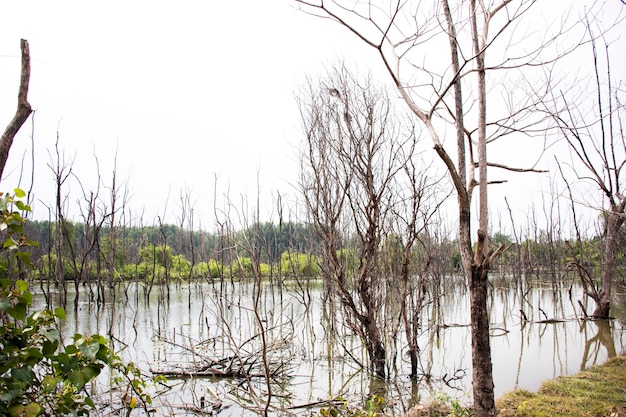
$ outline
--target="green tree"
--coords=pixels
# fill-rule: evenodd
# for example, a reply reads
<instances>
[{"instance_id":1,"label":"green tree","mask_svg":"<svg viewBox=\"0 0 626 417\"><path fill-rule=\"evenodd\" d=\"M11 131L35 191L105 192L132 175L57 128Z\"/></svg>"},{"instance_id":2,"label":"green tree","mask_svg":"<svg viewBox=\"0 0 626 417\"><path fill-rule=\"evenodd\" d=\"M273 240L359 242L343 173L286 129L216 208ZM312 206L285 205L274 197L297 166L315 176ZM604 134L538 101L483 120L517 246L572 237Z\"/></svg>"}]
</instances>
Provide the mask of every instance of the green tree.
<instances>
[{"instance_id":1,"label":"green tree","mask_svg":"<svg viewBox=\"0 0 626 417\"><path fill-rule=\"evenodd\" d=\"M172 252L171 247L165 245L159 245L149 244L139 250L139 262L150 266L155 265L160 266L164 268L169 268L172 264Z\"/></svg>"}]
</instances>

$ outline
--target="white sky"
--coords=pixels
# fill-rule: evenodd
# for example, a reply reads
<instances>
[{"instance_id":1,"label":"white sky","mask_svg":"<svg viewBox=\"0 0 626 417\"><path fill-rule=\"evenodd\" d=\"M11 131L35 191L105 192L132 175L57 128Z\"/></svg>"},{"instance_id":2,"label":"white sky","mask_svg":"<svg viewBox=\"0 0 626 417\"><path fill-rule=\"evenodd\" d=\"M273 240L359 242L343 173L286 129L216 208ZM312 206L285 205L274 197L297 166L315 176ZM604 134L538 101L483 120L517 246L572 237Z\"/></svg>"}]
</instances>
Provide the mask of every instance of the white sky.
<instances>
[{"instance_id":1,"label":"white sky","mask_svg":"<svg viewBox=\"0 0 626 417\"><path fill-rule=\"evenodd\" d=\"M366 47L355 41L335 45L341 27L298 12L288 0L266 1L153 1L60 2L28 1L2 2L0 10L4 22L0 27L0 123L3 129L14 113L19 75L20 37L30 41L32 70L29 100L35 110L36 197L50 205L54 200L48 152L53 150L58 126L60 145L69 159L76 154L74 169L88 189L95 188L95 153L99 158L101 179L109 185L114 153L118 150L117 167L119 180L127 178L132 196L130 204L136 212L145 210L145 220L151 222L156 214L162 214L169 193L168 212L175 216L180 193L189 190L192 201L197 201L196 211L212 213L215 176L218 175L218 195L230 189L230 196L238 206L243 193L254 203L258 181L263 195L292 194L297 177L296 149L300 136L300 121L294 96L306 73L318 73L323 64ZM26 124L13 147L3 185L11 188L16 184L24 148L30 147L30 122ZM36 211L48 211L35 203ZM71 192L79 192L75 184Z\"/></svg>"},{"instance_id":2,"label":"white sky","mask_svg":"<svg viewBox=\"0 0 626 417\"><path fill-rule=\"evenodd\" d=\"M131 195L129 204L135 216L143 214L144 222L152 224L158 214L174 223L180 214L177 208L181 192L188 192L203 228L212 229L214 182L218 178L218 206L223 207L222 195L227 191L237 207L243 194L254 207L258 182L266 208L278 191L293 196L299 168L296 149L301 140L300 119L294 97L306 74L319 74L325 65L340 59L377 71L381 67L373 52L338 25L297 11L292 0L184 1L20 1L0 2L3 23L0 27L0 126L3 130L15 111L20 59L20 37L30 41L32 70L29 100L36 112L34 138L36 164L34 187L36 218L47 218L47 206L54 202L54 185L48 164L57 133L68 160L75 156L74 171L87 189L96 189L95 153L99 159L101 180L109 185L116 148L118 181L127 180ZM23 154L29 159L31 127L30 120L22 129L13 149L2 183L3 188L17 186ZM502 200L502 194L520 202L519 191L538 193L537 185L548 177L533 180L517 175L496 198ZM70 204L80 197L76 181L72 179ZM21 188L29 188L29 172L25 172Z\"/></svg>"}]
</instances>

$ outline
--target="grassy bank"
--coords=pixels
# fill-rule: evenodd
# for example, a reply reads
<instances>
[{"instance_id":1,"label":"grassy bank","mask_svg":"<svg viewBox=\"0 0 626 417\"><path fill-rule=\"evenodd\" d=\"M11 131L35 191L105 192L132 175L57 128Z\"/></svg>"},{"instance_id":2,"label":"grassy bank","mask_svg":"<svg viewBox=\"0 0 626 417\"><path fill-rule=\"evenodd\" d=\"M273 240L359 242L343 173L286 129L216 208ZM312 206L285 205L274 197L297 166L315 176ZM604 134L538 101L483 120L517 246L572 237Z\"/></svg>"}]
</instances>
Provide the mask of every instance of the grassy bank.
<instances>
[{"instance_id":1,"label":"grassy bank","mask_svg":"<svg viewBox=\"0 0 626 417\"><path fill-rule=\"evenodd\" d=\"M517 390L506 394L497 401L498 415L508 417L519 417L523 416L544 417L562 416L575 417L626 417L626 355L611 359L603 365L591 367L574 375L561 377L544 382L536 394L525 390Z\"/></svg>"},{"instance_id":2,"label":"grassy bank","mask_svg":"<svg viewBox=\"0 0 626 417\"><path fill-rule=\"evenodd\" d=\"M574 375L560 377L544 382L536 393L525 390L517 390L503 395L497 402L497 417L626 417L626 356L619 356L608 361L602 365L591 367ZM417 406L410 410L405 417L468 417L472 415L471 409L461 407L457 402L448 400L438 400L431 403Z\"/></svg>"}]
</instances>

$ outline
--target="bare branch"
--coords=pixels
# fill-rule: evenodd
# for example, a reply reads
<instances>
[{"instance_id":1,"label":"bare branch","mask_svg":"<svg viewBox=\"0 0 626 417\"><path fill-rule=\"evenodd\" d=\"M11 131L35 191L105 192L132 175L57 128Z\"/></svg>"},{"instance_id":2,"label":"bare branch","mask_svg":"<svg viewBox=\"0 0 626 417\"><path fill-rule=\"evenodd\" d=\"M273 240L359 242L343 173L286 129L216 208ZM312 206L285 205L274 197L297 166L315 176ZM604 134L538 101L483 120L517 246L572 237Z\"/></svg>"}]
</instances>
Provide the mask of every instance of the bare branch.
<instances>
[{"instance_id":1,"label":"bare branch","mask_svg":"<svg viewBox=\"0 0 626 417\"><path fill-rule=\"evenodd\" d=\"M503 169L508 171L517 172L524 173L522 172L544 173L550 172L547 170L545 170L533 168L519 168L511 167L507 165L493 162L487 162L487 166ZM478 163L474 163L475 166L478 167Z\"/></svg>"}]
</instances>

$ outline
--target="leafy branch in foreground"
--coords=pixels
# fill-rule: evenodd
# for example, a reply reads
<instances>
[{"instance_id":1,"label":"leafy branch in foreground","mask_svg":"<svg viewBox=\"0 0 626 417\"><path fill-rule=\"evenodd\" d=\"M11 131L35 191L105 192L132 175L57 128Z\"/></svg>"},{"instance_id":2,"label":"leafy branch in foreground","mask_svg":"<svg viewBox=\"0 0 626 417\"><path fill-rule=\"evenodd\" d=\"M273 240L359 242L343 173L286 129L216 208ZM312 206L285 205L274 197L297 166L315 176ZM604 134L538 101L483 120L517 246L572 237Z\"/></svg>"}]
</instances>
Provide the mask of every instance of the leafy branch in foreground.
<instances>
[{"instance_id":1,"label":"leafy branch in foreground","mask_svg":"<svg viewBox=\"0 0 626 417\"><path fill-rule=\"evenodd\" d=\"M3 234L2 254L7 256L0 261L0 415L23 416L89 415L96 407L90 392L90 385L104 369L110 370L112 383L119 392L119 404L110 404L117 412L124 411L127 416L140 404L146 411L151 399L147 391L149 382L135 365L124 363L110 347L110 342L104 337L97 334L88 337L80 334L74 335L70 343L64 345L56 321L65 319L65 311L61 308L37 311L28 314L33 300L26 281L8 278L13 268L15 258L20 262L28 264L28 253L18 249L35 244L26 239L23 233L24 218L21 213L30 211L30 207L19 200L25 196L22 190L16 189L14 195L0 194L0 230Z\"/></svg>"}]
</instances>

